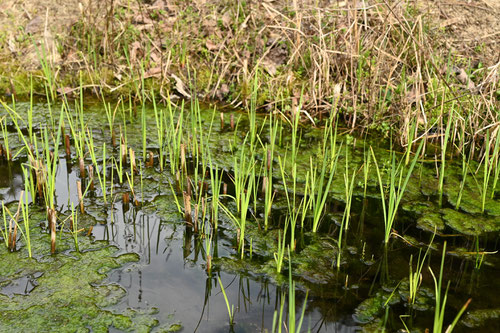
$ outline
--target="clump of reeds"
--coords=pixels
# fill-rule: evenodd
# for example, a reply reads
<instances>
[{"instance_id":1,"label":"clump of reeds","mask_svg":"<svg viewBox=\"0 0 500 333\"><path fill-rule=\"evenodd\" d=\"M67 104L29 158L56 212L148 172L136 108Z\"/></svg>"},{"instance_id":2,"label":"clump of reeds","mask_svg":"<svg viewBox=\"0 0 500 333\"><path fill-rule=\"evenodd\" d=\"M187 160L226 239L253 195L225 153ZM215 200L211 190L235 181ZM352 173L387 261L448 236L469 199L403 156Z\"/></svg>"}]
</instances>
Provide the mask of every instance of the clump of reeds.
<instances>
[{"instance_id":1,"label":"clump of reeds","mask_svg":"<svg viewBox=\"0 0 500 333\"><path fill-rule=\"evenodd\" d=\"M382 179L381 171L378 164L373 148L370 148L374 163L376 168L382 203L384 222L385 226L384 231L384 243L388 244L392 231L393 225L395 221L397 212L407 185L417 162L423 146L423 142L422 140L416 153L409 167L406 171L406 176L404 176L405 170L403 160L396 164L396 159L394 151L391 154L391 167L389 171L389 180L387 184L388 188L388 198L386 202L385 185Z\"/></svg>"}]
</instances>

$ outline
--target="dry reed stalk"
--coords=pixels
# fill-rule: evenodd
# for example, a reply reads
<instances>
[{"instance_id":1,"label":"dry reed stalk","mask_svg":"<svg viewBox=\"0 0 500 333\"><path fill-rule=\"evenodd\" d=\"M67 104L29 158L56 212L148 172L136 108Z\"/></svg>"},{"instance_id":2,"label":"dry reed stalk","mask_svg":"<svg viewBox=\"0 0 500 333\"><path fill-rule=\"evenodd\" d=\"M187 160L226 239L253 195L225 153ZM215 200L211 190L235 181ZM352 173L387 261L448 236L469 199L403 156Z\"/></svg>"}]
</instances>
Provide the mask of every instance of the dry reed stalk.
<instances>
[{"instance_id":1,"label":"dry reed stalk","mask_svg":"<svg viewBox=\"0 0 500 333\"><path fill-rule=\"evenodd\" d=\"M189 177L186 177L186 192L191 198L192 194L192 190L191 181Z\"/></svg>"},{"instance_id":2,"label":"dry reed stalk","mask_svg":"<svg viewBox=\"0 0 500 333\"><path fill-rule=\"evenodd\" d=\"M267 154L267 169L270 170L271 168L272 163L271 158L271 151L268 147Z\"/></svg>"},{"instance_id":3,"label":"dry reed stalk","mask_svg":"<svg viewBox=\"0 0 500 333\"><path fill-rule=\"evenodd\" d=\"M9 220L8 239L8 247L10 251L14 251L15 249L16 242L17 238L17 229L19 216L22 203L22 198L24 194L24 191L21 191L21 193L19 201L17 210L14 216Z\"/></svg>"},{"instance_id":4,"label":"dry reed stalk","mask_svg":"<svg viewBox=\"0 0 500 333\"><path fill-rule=\"evenodd\" d=\"M127 162L127 148L125 144L123 143L121 143L120 148L120 152L122 159L123 164L126 164Z\"/></svg>"},{"instance_id":5,"label":"dry reed stalk","mask_svg":"<svg viewBox=\"0 0 500 333\"><path fill-rule=\"evenodd\" d=\"M80 178L83 179L84 179L86 174L85 169L85 165L83 157L79 157L79 162Z\"/></svg>"},{"instance_id":6,"label":"dry reed stalk","mask_svg":"<svg viewBox=\"0 0 500 333\"><path fill-rule=\"evenodd\" d=\"M128 206L130 201L130 197L128 192L124 192L126 193L123 193L122 198L123 204L126 206Z\"/></svg>"},{"instance_id":7,"label":"dry reed stalk","mask_svg":"<svg viewBox=\"0 0 500 333\"><path fill-rule=\"evenodd\" d=\"M92 165L89 165L88 168L89 178L90 186L90 190L93 191L94 191L95 188L94 183L94 170Z\"/></svg>"},{"instance_id":8,"label":"dry reed stalk","mask_svg":"<svg viewBox=\"0 0 500 333\"><path fill-rule=\"evenodd\" d=\"M79 203L81 213L84 214L84 205L82 191L81 181L76 181L77 189L77 191Z\"/></svg>"},{"instance_id":9,"label":"dry reed stalk","mask_svg":"<svg viewBox=\"0 0 500 333\"><path fill-rule=\"evenodd\" d=\"M129 148L130 164L131 168L131 172L136 173L137 173L137 169L136 162L135 153L133 149L131 148Z\"/></svg>"},{"instance_id":10,"label":"dry reed stalk","mask_svg":"<svg viewBox=\"0 0 500 333\"><path fill-rule=\"evenodd\" d=\"M31 155L28 156L30 162L31 168L32 169L34 174L34 178L36 179L36 186L39 199L43 197L43 192L46 182L46 173L45 168L42 161L40 160L36 160L31 157Z\"/></svg>"},{"instance_id":11,"label":"dry reed stalk","mask_svg":"<svg viewBox=\"0 0 500 333\"><path fill-rule=\"evenodd\" d=\"M234 119L234 115L232 113L230 116L230 126L232 131L234 131L235 127Z\"/></svg>"},{"instance_id":12,"label":"dry reed stalk","mask_svg":"<svg viewBox=\"0 0 500 333\"><path fill-rule=\"evenodd\" d=\"M202 217L206 216L206 211L207 207L206 202L206 197L203 197L201 201L202 211Z\"/></svg>"},{"instance_id":13,"label":"dry reed stalk","mask_svg":"<svg viewBox=\"0 0 500 333\"><path fill-rule=\"evenodd\" d=\"M184 217L187 224L192 225L191 208L191 198L184 190L183 192L184 210Z\"/></svg>"},{"instance_id":14,"label":"dry reed stalk","mask_svg":"<svg viewBox=\"0 0 500 333\"><path fill-rule=\"evenodd\" d=\"M154 166L154 156L152 152L150 150L148 153L148 160L146 164L147 165L145 166L150 168Z\"/></svg>"},{"instance_id":15,"label":"dry reed stalk","mask_svg":"<svg viewBox=\"0 0 500 333\"><path fill-rule=\"evenodd\" d=\"M114 129L112 129L111 132L111 141L113 149L115 146L116 148L116 135Z\"/></svg>"},{"instance_id":16,"label":"dry reed stalk","mask_svg":"<svg viewBox=\"0 0 500 333\"><path fill-rule=\"evenodd\" d=\"M223 130L224 126L224 113L222 112L220 112L220 116L221 130Z\"/></svg>"},{"instance_id":17,"label":"dry reed stalk","mask_svg":"<svg viewBox=\"0 0 500 333\"><path fill-rule=\"evenodd\" d=\"M209 254L207 254L206 259L206 266L207 264L206 269L207 273L210 273L211 271L211 262L212 256Z\"/></svg>"},{"instance_id":18,"label":"dry reed stalk","mask_svg":"<svg viewBox=\"0 0 500 333\"><path fill-rule=\"evenodd\" d=\"M184 170L182 171L187 172L186 165L186 158L185 149L185 145L183 142L180 146L181 154L181 170Z\"/></svg>"},{"instance_id":19,"label":"dry reed stalk","mask_svg":"<svg viewBox=\"0 0 500 333\"><path fill-rule=\"evenodd\" d=\"M194 212L194 214L192 218L193 223L194 227L194 232L197 233L198 233L198 220L199 210L199 206L200 205L196 204L193 206L195 207Z\"/></svg>"},{"instance_id":20,"label":"dry reed stalk","mask_svg":"<svg viewBox=\"0 0 500 333\"><path fill-rule=\"evenodd\" d=\"M68 134L67 133L64 137L64 141L66 157L69 162L71 158L70 140L70 138Z\"/></svg>"},{"instance_id":21,"label":"dry reed stalk","mask_svg":"<svg viewBox=\"0 0 500 333\"><path fill-rule=\"evenodd\" d=\"M57 215L57 211L54 209L47 207L47 214L50 232L51 238L51 253L54 254L56 250L56 231Z\"/></svg>"}]
</instances>

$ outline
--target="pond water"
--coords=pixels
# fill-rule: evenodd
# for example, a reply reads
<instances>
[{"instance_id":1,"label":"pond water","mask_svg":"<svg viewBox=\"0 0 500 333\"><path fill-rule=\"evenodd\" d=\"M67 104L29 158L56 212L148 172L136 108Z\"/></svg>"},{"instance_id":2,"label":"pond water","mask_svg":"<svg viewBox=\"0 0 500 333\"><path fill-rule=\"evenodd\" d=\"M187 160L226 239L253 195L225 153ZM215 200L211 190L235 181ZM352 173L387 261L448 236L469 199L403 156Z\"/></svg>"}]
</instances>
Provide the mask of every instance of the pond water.
<instances>
[{"instance_id":1,"label":"pond water","mask_svg":"<svg viewBox=\"0 0 500 333\"><path fill-rule=\"evenodd\" d=\"M108 180L105 203L102 187L94 175L94 188L84 194L85 213L78 213L79 247L82 254L109 250L112 258L135 252L137 258L107 265L103 256L95 255L95 263L104 262L94 270L105 275L86 283L93 288L116 288L126 291L102 294L92 318L111 313L129 317L137 325L89 324L82 326L92 331L150 330L161 331L181 329L185 332L271 332L274 316L282 312L283 331L289 324L289 306L294 305L298 323L305 300L305 312L301 331L324 332L375 331L384 325L390 332L409 326L416 331L432 328L434 316L434 284L427 262L438 275L443 243L448 241L443 274L444 287L450 281L445 323L449 324L468 299L472 300L455 331L496 332L500 330L500 301L496 294L500 287L499 245L500 211L498 195L487 201L485 213L479 212L477 191L472 182L464 187L462 208L455 210L456 193L460 183L460 164L450 161L442 208L437 203L436 163L432 162L432 144L427 148L428 158L416 167L401 204L389 245L384 247L384 216L374 166L364 178L360 168L366 161L368 147L372 145L382 170L389 170L391 160L387 142L338 134L339 161L317 233L311 231L313 212L304 213L305 228L296 226L290 273L287 253L280 274L276 269L282 235L290 216L280 165L291 174L288 162L293 141L290 125L280 122L272 175L275 193L268 230L263 227L264 194L259 193L263 183L262 168L256 174L254 204L248 207L244 254L239 251L238 232L228 213L220 208L217 231L199 204L200 227L206 224L206 230L196 232L179 211L176 202L183 202L182 191L193 191L193 199L203 186L211 186L208 171L200 173L201 160L192 152L208 147L211 162L222 175L220 179L227 184L227 194L220 203L233 214L238 214L232 196L236 196L234 165L244 154L253 156L252 162L265 164L266 150L244 151L252 125L245 112L224 109L225 125L221 127L218 110L185 108L183 141L187 148L187 164L182 175L191 181L189 186L170 170L170 158L162 171L159 166L158 119L151 107L137 110L123 103L115 109L114 136L136 152L140 168L132 181L134 194L126 177L131 177L131 165L126 163L122 184L118 176L120 144L113 148L105 107L96 103L90 103L75 124L84 126L86 135L92 136L97 158L96 171L103 165L102 143L107 144L106 173ZM30 204L34 259L21 268L6 269L0 280L0 294L15 303L6 313L15 318L19 310L35 307L37 290L43 290L49 267L63 260L75 279L85 283L87 275L79 272L82 266L67 225L63 225L57 252L50 255L50 239L43 200ZM55 179L55 206L61 225L73 207L78 210L79 198L76 183L80 180L86 190L89 178L81 176L69 119L63 124L72 141L72 156L65 156L62 141ZM26 150L10 116L4 110L7 140L15 160L0 162L0 198L14 213L21 191L25 189L23 169L28 163ZM312 164L320 166L323 129L301 129L297 156L296 199L301 201L308 183L307 172ZM35 137L41 137L44 128L57 128L61 106L39 103L32 106ZM410 255L415 269L419 252L423 257L435 229L437 233L422 272L422 280L415 305L408 306ZM347 169L350 175L357 172L352 198L350 226L342 239L341 265L337 269L338 237L346 201L344 175ZM27 261L26 241L20 235L14 252L0 252L0 266L11 265L9 256L18 255ZM256 118L263 147L271 141L264 115ZM147 167L141 153L144 146L155 155L154 167ZM230 306L234 306L234 325L230 325L227 306L219 281L223 286ZM18 103L14 109L25 120L30 103ZM125 203L123 193L137 197L141 204ZM56 317L52 324L64 331L65 321ZM203 205L210 206L211 189L205 192ZM172 122L179 125L180 111L175 108ZM295 301L290 304L289 289L295 289ZM91 155L85 153L85 166L92 165ZM20 123L25 135L29 132L29 125ZM11 324L10 319L0 319L2 325ZM285 243L292 244L289 229ZM230 125L231 117L237 124L233 130ZM288 183L286 189L293 194L292 185ZM63 317L66 310L61 306L59 314ZM144 142L143 127L147 136Z\"/></svg>"}]
</instances>

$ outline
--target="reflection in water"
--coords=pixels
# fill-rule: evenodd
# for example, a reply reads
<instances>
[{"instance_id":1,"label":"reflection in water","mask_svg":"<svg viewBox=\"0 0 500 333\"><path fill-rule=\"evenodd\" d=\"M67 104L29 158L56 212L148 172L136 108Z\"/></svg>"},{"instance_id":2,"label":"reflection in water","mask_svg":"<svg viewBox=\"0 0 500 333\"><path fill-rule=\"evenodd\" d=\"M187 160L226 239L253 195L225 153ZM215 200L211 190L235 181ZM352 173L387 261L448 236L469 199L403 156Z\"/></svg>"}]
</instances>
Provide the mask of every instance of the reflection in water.
<instances>
[{"instance_id":1,"label":"reflection in water","mask_svg":"<svg viewBox=\"0 0 500 333\"><path fill-rule=\"evenodd\" d=\"M230 330L226 305L217 278L220 277L228 295L229 301L235 308L235 332L264 332L271 329L275 310L279 309L283 295L288 295L288 291L276 286L263 276L247 276L222 272L207 273L204 266L206 258L202 241L182 223L175 224L170 221L163 221L154 214L148 214L132 206L128 208L116 202L106 224L94 226L93 232L95 239L109 241L126 251L140 254L141 258L140 262L132 267L112 273L109 281L119 283L127 289L128 293L120 305L144 310L152 306L159 307L161 317L165 318L170 314L183 325L185 332L226 332ZM338 331L350 332L355 330L352 320L348 319L349 324L327 323L319 311L309 308L304 325L323 332ZM220 252L219 243L224 243L216 237L213 240L213 257L231 255L230 249L223 247L224 251ZM302 309L302 296L297 295L297 312ZM289 309L285 303L284 313L285 319Z\"/></svg>"},{"instance_id":2,"label":"reflection in water","mask_svg":"<svg viewBox=\"0 0 500 333\"><path fill-rule=\"evenodd\" d=\"M0 201L4 201L6 203L19 200L20 193L24 188L23 177L23 173L22 168L20 163L14 163L0 160Z\"/></svg>"}]
</instances>

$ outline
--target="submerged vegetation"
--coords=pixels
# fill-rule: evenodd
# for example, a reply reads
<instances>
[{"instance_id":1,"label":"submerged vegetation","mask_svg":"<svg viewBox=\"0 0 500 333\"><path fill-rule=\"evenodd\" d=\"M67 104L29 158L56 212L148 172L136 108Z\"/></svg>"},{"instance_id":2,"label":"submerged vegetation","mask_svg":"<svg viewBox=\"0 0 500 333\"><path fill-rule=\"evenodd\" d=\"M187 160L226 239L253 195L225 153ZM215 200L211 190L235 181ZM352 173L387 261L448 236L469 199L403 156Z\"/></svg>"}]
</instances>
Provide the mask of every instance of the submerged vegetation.
<instances>
[{"instance_id":1,"label":"submerged vegetation","mask_svg":"<svg viewBox=\"0 0 500 333\"><path fill-rule=\"evenodd\" d=\"M241 329L281 332L322 331L343 323L353 329L394 331L488 329L500 305L490 292L499 288L497 251L500 232L500 129L498 63L466 73L457 54L433 53L433 39L441 35L419 13L418 4L403 3L392 6L385 2L360 8L338 3L335 7L299 5L297 1L251 3L246 1L181 4L103 1L100 5L90 1L80 7L79 16L67 38L73 40L73 62L57 68L46 36L39 41L31 38L41 68L25 73L29 89L21 93L21 77L9 77L8 97L0 98L0 167L6 170L7 186L0 182L2 207L0 266L5 271L0 281L0 298L6 303L8 316L0 318L0 327L107 330L111 327L128 331L176 330L181 327L154 307L172 303L180 308L196 285L204 284L205 296L201 316L175 312L187 330L219 330L222 322L210 323L209 299L224 309L220 317L230 331ZM244 317L253 299L241 280L248 276L261 283L262 321ZM180 271L181 263L166 268L171 257L181 256L182 265L201 268L203 280L165 278L172 269ZM121 277L127 269L139 271L140 279L124 289ZM18 279L28 279L34 288L8 294ZM138 283L139 305L135 308L123 300ZM142 285L142 270L149 270L150 281L163 283L157 289ZM50 306L54 320L39 318L43 307ZM94 5L105 9L101 18L88 9ZM482 323L473 316L489 311ZM265 316L264 306L271 307L273 318ZM236 296L233 283L239 276L240 284ZM206 103L214 98L231 103ZM125 264L140 260L133 269ZM112 284L114 271L121 276ZM189 33L181 29L194 24ZM260 327L245 327L245 321ZM69 40L60 40L63 49Z\"/></svg>"}]
</instances>

